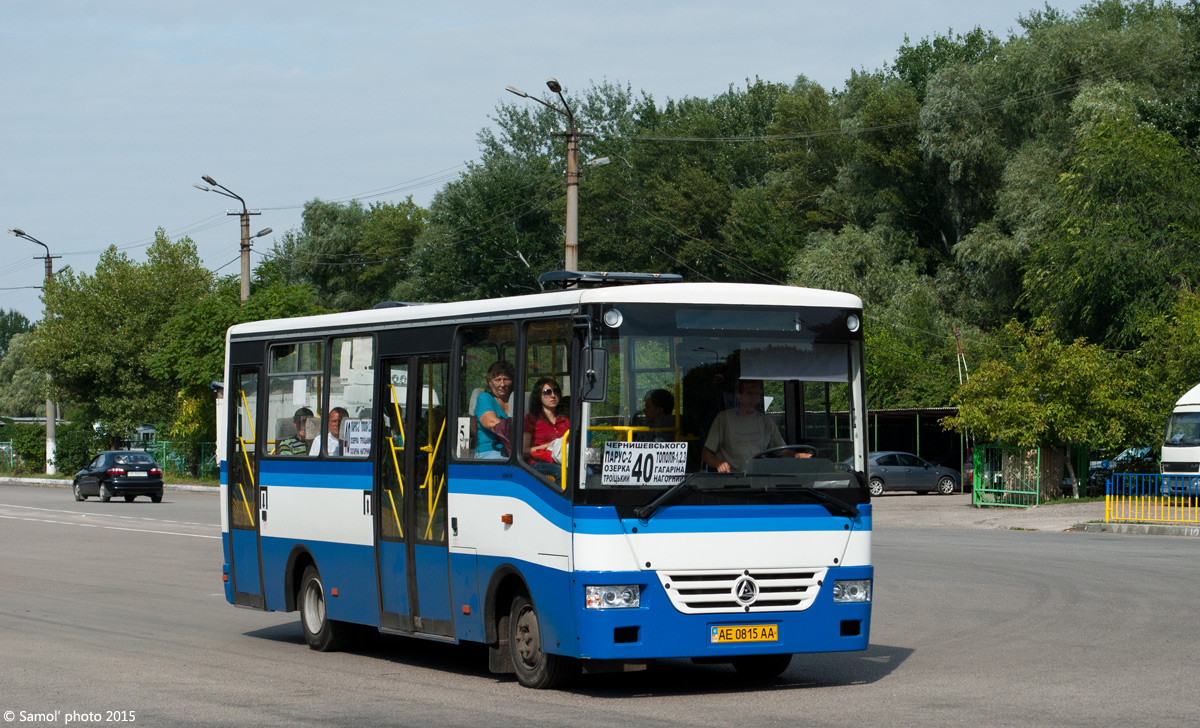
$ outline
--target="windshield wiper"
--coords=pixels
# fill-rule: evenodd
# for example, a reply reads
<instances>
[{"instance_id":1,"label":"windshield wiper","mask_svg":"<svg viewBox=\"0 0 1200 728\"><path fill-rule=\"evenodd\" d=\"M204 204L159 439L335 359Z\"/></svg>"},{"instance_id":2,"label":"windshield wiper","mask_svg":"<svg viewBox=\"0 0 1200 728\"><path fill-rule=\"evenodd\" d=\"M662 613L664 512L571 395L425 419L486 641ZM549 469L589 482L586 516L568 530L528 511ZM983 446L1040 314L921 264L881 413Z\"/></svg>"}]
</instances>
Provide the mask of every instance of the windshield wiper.
<instances>
[{"instance_id":1,"label":"windshield wiper","mask_svg":"<svg viewBox=\"0 0 1200 728\"><path fill-rule=\"evenodd\" d=\"M811 486L795 485L778 485L777 488L789 490L798 490L815 498L820 501L832 511L840 512L850 518L858 517L859 513L858 508L854 505L846 502L820 490Z\"/></svg>"},{"instance_id":2,"label":"windshield wiper","mask_svg":"<svg viewBox=\"0 0 1200 728\"><path fill-rule=\"evenodd\" d=\"M695 477L700 474L700 470L687 476L649 503L639 507L634 510L634 514L640 520L647 520L663 505L674 498L684 490L684 488L690 486Z\"/></svg>"}]
</instances>

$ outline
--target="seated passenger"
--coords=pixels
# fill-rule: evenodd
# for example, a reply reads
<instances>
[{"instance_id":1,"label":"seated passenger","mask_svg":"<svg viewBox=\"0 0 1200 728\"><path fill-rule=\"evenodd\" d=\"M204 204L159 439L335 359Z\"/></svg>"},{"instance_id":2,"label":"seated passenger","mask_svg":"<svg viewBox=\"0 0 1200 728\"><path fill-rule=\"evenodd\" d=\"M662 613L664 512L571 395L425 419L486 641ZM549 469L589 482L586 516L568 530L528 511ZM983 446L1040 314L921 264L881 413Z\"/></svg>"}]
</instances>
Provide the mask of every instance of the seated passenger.
<instances>
[{"instance_id":1,"label":"seated passenger","mask_svg":"<svg viewBox=\"0 0 1200 728\"><path fill-rule=\"evenodd\" d=\"M533 391L539 402L524 418L523 450L527 462L540 472L553 475L561 471L561 448L556 451L555 443L560 441L569 429L568 417L558 415L561 398L561 390L554 378L542 377L535 383Z\"/></svg>"},{"instance_id":2,"label":"seated passenger","mask_svg":"<svg viewBox=\"0 0 1200 728\"><path fill-rule=\"evenodd\" d=\"M326 447L325 456L341 456L343 452L342 441L340 434L341 425L349 418L348 410L342 407L336 407L329 411L328 420L328 430L326 438ZM309 455L320 455L320 437L313 440Z\"/></svg>"},{"instance_id":3,"label":"seated passenger","mask_svg":"<svg viewBox=\"0 0 1200 728\"><path fill-rule=\"evenodd\" d=\"M643 413L639 424L659 431L637 432L634 436L634 441L674 441L674 434L675 420L673 412L674 408L674 396L668 391L664 389L655 389L647 392L644 399Z\"/></svg>"},{"instance_id":4,"label":"seated passenger","mask_svg":"<svg viewBox=\"0 0 1200 728\"><path fill-rule=\"evenodd\" d=\"M703 462L718 472L727 473L742 467L745 462L764 450L785 445L778 428L769 418L758 409L763 399L763 385L760 380L742 380L738 382L735 408L718 413L711 426L701 452ZM804 458L811 457L811 453L781 451L774 456Z\"/></svg>"},{"instance_id":5,"label":"seated passenger","mask_svg":"<svg viewBox=\"0 0 1200 728\"><path fill-rule=\"evenodd\" d=\"M477 442L475 457L481 459L505 459L504 447L507 443L507 421L510 416L510 402L515 372L512 365L504 361L497 361L490 366L486 376L487 390L479 394L476 401L474 413L478 424Z\"/></svg>"},{"instance_id":6,"label":"seated passenger","mask_svg":"<svg viewBox=\"0 0 1200 728\"><path fill-rule=\"evenodd\" d=\"M278 442L274 454L279 455L285 455L302 456L307 454L308 450L306 431L308 421L313 415L312 410L307 407L301 407L293 414L294 435Z\"/></svg>"}]
</instances>

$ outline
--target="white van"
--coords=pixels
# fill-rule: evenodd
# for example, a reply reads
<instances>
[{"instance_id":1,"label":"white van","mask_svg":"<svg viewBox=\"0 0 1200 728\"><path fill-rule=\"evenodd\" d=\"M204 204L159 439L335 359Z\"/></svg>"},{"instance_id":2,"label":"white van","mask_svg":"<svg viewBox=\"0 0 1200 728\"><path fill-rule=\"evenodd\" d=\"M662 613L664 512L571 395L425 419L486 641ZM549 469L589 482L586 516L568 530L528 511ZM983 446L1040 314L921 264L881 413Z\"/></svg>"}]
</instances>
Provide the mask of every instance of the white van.
<instances>
[{"instance_id":1,"label":"white van","mask_svg":"<svg viewBox=\"0 0 1200 728\"><path fill-rule=\"evenodd\" d=\"M1200 495L1200 384L1191 389L1178 400L1167 424L1161 459L1161 471L1164 476L1193 476L1164 478L1163 495Z\"/></svg>"}]
</instances>

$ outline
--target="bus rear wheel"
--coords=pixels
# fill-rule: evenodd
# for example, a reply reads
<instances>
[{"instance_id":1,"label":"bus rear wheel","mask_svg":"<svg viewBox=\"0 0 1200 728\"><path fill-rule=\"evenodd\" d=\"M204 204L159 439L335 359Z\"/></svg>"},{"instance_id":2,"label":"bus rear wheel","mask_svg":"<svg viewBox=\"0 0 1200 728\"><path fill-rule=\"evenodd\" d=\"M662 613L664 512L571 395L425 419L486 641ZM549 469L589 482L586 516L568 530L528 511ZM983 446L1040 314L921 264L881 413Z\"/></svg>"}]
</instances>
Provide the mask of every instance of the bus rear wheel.
<instances>
[{"instance_id":1,"label":"bus rear wheel","mask_svg":"<svg viewBox=\"0 0 1200 728\"><path fill-rule=\"evenodd\" d=\"M537 612L527 596L519 593L513 600L509 617L509 642L514 670L519 683L525 687L537 689L552 689L564 684L575 672L578 664L575 660L561 655L548 654L542 650L540 627Z\"/></svg>"},{"instance_id":2,"label":"bus rear wheel","mask_svg":"<svg viewBox=\"0 0 1200 728\"><path fill-rule=\"evenodd\" d=\"M337 651L345 647L349 640L352 625L328 619L323 586L319 572L315 566L309 565L304 571L300 586L299 599L302 625L305 639L310 648L317 651Z\"/></svg>"}]
</instances>

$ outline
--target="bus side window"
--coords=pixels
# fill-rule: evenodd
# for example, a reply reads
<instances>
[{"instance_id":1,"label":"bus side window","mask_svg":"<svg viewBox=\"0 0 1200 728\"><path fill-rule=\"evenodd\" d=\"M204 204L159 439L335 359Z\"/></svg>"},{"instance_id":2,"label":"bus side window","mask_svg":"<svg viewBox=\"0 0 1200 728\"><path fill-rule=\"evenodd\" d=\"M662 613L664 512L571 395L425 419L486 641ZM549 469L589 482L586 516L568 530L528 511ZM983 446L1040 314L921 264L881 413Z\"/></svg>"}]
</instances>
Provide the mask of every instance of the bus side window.
<instances>
[{"instance_id":1,"label":"bus side window","mask_svg":"<svg viewBox=\"0 0 1200 728\"><path fill-rule=\"evenodd\" d=\"M366 457L370 455L374 402L373 338L369 336L332 339L329 399L325 427L324 454L328 456L347 457Z\"/></svg>"},{"instance_id":2,"label":"bus side window","mask_svg":"<svg viewBox=\"0 0 1200 728\"><path fill-rule=\"evenodd\" d=\"M526 326L524 370L520 390L525 401L521 433L521 458L548 482L560 488L563 484L563 464L570 438L570 421L571 411L569 398L572 382L569 367L569 354L573 331L570 320L533 321Z\"/></svg>"},{"instance_id":3,"label":"bus side window","mask_svg":"<svg viewBox=\"0 0 1200 728\"><path fill-rule=\"evenodd\" d=\"M324 343L319 341L271 346L270 351L270 368L268 374L267 435L268 441L261 453L272 456L307 456L312 442L319 432L319 425L314 416L318 413L323 381L323 365Z\"/></svg>"},{"instance_id":4,"label":"bus side window","mask_svg":"<svg viewBox=\"0 0 1200 728\"><path fill-rule=\"evenodd\" d=\"M514 410L513 390L516 378L512 363L515 352L515 329L511 324L464 327L459 330L458 405L454 427L456 441L454 452L459 459L507 461L511 455L509 420Z\"/></svg>"}]
</instances>

